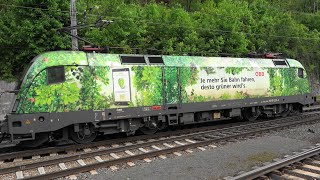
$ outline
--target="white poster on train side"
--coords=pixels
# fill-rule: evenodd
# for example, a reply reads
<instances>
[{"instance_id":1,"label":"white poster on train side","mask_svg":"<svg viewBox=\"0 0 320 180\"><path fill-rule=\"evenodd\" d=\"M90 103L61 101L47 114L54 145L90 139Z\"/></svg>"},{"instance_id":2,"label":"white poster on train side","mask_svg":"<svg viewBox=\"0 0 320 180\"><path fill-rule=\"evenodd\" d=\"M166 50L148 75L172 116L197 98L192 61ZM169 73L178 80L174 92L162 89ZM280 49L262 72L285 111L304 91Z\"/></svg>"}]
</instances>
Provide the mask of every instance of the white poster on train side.
<instances>
[{"instance_id":1,"label":"white poster on train side","mask_svg":"<svg viewBox=\"0 0 320 180\"><path fill-rule=\"evenodd\" d=\"M130 80L129 68L124 68L122 69L114 69L112 70L113 82L113 87L115 103L121 105L121 104L126 105L131 101L131 97Z\"/></svg>"}]
</instances>

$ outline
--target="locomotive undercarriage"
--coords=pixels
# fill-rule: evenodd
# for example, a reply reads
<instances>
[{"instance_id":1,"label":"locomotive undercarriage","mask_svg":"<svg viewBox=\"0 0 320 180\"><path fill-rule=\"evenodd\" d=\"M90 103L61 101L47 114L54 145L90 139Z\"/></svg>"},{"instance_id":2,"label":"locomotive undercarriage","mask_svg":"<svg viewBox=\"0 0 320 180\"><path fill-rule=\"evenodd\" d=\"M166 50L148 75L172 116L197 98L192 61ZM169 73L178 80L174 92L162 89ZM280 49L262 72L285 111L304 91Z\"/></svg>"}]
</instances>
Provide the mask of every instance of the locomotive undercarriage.
<instances>
[{"instance_id":1,"label":"locomotive undercarriage","mask_svg":"<svg viewBox=\"0 0 320 180\"><path fill-rule=\"evenodd\" d=\"M191 104L189 108L187 104L182 106L178 104L177 106L171 105L172 108L164 110L153 111L148 107L142 107L142 111L138 112L141 107L133 109L128 108L124 109L117 109L101 111L88 111L61 113L23 114L25 115L14 114L10 115L7 120L1 124L1 132L2 138L17 144L18 142L22 146L38 146L47 142L54 141L73 141L77 143L87 143L93 141L97 135L102 134L109 135L107 134L125 133L128 135L134 135L138 130L145 134L152 134L169 126L174 126L192 124L235 118L244 119L253 121L260 116L266 117L285 116L301 112L304 105L309 105L313 103L315 99L311 96L300 95L300 96L281 98L263 98L258 101L254 99L248 100L243 105L243 100L222 101L211 103ZM284 102L280 104L280 99ZM274 105L274 101L279 103Z\"/></svg>"}]
</instances>

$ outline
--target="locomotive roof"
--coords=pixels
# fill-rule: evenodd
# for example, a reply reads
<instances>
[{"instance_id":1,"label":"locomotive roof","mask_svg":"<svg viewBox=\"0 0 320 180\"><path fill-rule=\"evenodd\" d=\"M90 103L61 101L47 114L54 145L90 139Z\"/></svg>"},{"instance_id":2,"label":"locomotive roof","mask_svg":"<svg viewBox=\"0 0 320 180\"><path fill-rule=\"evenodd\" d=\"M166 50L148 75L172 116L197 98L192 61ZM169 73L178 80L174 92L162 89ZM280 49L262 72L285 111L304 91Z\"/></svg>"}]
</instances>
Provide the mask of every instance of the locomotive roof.
<instances>
[{"instance_id":1,"label":"locomotive roof","mask_svg":"<svg viewBox=\"0 0 320 180\"><path fill-rule=\"evenodd\" d=\"M36 66L44 68L52 66L69 65L81 65L102 66L106 66L110 65L117 66L121 66L121 59L119 54L113 54L87 53L79 51L55 51L44 53L36 57L33 61ZM278 68L284 66L276 66L272 61L284 61L285 59L272 59L250 58L243 58L221 57L214 57L192 56L171 56L163 55L162 58L165 66L190 67L190 66L197 67L207 67L205 66L214 67L255 67ZM291 59L286 59L288 63L289 67L296 67L303 68L302 64L299 61ZM130 56L134 57L140 55L134 55L128 54L124 56ZM147 58L150 55L146 55Z\"/></svg>"},{"instance_id":2,"label":"locomotive roof","mask_svg":"<svg viewBox=\"0 0 320 180\"><path fill-rule=\"evenodd\" d=\"M40 72L48 67L55 66L81 65L88 66L109 66L113 67L120 66L124 66L121 63L121 55L117 54L88 53L80 51L53 51L51 52L47 52L37 56L31 61L33 62L27 73L27 75L24 79L24 82L29 80L30 81ZM298 61L291 59L281 59L281 61L286 61L287 66L276 66L273 61L280 61L278 59L268 59L246 58L216 57L188 56L169 56L163 55L162 58L164 66L187 67L244 67L267 68L283 68L294 67L303 68L302 64ZM128 55L128 54L124 56L131 57L136 57L140 55ZM146 55L147 59L150 55Z\"/></svg>"}]
</instances>

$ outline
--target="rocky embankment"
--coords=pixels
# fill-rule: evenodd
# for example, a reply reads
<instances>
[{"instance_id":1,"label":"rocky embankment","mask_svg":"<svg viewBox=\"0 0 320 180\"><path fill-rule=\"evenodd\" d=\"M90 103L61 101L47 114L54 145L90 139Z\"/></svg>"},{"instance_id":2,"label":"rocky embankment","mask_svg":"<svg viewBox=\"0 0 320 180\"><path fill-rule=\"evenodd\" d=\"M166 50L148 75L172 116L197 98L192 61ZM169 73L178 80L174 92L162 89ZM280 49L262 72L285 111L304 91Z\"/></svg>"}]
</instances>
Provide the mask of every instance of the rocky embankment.
<instances>
[{"instance_id":1,"label":"rocky embankment","mask_svg":"<svg viewBox=\"0 0 320 180\"><path fill-rule=\"evenodd\" d=\"M5 116L9 111L12 99L13 99L13 94L9 94L5 93L0 98L0 121L4 119ZM2 81L0 79L0 92L11 90L14 90L17 84L18 83L13 82L9 83L10 82Z\"/></svg>"}]
</instances>

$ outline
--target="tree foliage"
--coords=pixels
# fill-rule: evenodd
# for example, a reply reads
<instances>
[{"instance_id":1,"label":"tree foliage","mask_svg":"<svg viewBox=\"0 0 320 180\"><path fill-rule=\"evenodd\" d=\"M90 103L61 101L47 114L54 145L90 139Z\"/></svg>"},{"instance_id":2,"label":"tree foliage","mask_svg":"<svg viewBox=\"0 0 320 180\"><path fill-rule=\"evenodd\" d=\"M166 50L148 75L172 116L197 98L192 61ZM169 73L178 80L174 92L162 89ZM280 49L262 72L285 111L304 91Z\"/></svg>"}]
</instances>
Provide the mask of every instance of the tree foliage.
<instances>
[{"instance_id":1,"label":"tree foliage","mask_svg":"<svg viewBox=\"0 0 320 180\"><path fill-rule=\"evenodd\" d=\"M100 16L104 19L114 20L114 23L105 28L91 28L79 30L79 35L100 46L110 46L111 53L126 53L188 55L207 56L233 56L240 57L250 52L281 52L291 58L300 59L312 76L318 76L320 57L320 25L318 7L320 3L318 0L294 0L286 2L278 0L205 0L186 1L178 0L157 1L149 0L115 0L111 1L97 0L77 0L78 24L93 24ZM22 67L38 54L46 51L62 49L70 49L70 38L57 32L58 29L64 26L69 26L69 1L55 0L44 1L40 0L1 0L0 11L4 15L0 16L0 41L2 54L0 70L0 77L4 79L11 79L22 71Z\"/></svg>"},{"instance_id":2,"label":"tree foliage","mask_svg":"<svg viewBox=\"0 0 320 180\"><path fill-rule=\"evenodd\" d=\"M16 76L21 75L24 66L30 62L32 58L41 53L47 51L61 49L68 49L70 46L69 37L62 35L57 32L58 29L69 24L68 19L68 14L60 11L68 11L69 7L68 1L60 0L16 0L10 1L4 0L0 0L0 10L1 14L0 19L0 26L1 28L0 33L1 55L0 78L8 79L12 79Z\"/></svg>"}]
</instances>

